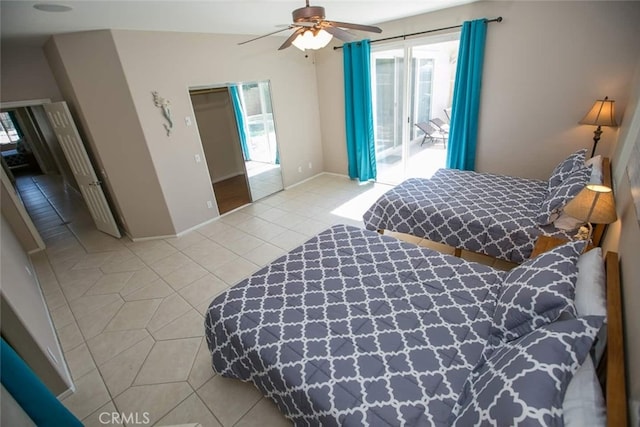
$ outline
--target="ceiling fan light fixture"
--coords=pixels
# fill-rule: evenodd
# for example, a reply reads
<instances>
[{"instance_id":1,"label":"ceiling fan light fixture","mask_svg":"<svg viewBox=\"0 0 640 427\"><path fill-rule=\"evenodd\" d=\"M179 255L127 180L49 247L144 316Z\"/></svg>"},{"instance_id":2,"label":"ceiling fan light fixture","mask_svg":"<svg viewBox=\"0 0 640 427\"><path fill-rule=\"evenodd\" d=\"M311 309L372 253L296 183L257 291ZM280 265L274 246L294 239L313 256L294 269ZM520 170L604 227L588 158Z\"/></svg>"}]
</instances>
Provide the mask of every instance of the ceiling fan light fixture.
<instances>
[{"instance_id":1,"label":"ceiling fan light fixture","mask_svg":"<svg viewBox=\"0 0 640 427\"><path fill-rule=\"evenodd\" d=\"M324 47L332 40L333 36L329 33L322 29L316 30L308 29L303 32L296 37L296 39L291 43L300 50L304 51L308 49L316 50L320 49Z\"/></svg>"}]
</instances>

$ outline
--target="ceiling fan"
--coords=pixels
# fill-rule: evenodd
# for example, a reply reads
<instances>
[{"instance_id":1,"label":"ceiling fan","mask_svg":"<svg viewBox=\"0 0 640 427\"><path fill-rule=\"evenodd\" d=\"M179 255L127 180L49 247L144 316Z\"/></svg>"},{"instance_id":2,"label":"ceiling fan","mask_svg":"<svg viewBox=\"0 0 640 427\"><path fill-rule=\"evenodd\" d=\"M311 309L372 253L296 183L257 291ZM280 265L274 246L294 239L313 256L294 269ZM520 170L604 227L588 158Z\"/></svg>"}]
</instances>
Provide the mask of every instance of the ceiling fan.
<instances>
[{"instance_id":1,"label":"ceiling fan","mask_svg":"<svg viewBox=\"0 0 640 427\"><path fill-rule=\"evenodd\" d=\"M302 50L309 49L318 49L327 45L333 36L343 41L349 42L359 38L345 29L348 29L378 33L383 32L379 27L366 25L326 20L324 7L318 6L309 6L309 0L306 0L306 6L301 8L296 9L292 12L293 22L285 28L248 40L238 44L242 45L275 34L292 29L296 29L279 48L278 50L282 50L294 45Z\"/></svg>"}]
</instances>

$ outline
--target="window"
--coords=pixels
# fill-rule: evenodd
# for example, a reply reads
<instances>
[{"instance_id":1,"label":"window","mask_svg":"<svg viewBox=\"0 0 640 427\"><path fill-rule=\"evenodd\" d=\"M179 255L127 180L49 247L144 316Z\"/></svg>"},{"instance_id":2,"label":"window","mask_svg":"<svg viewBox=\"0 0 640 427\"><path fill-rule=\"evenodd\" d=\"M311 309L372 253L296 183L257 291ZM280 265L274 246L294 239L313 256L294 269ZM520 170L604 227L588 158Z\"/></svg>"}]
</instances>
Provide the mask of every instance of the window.
<instances>
[{"instance_id":1,"label":"window","mask_svg":"<svg viewBox=\"0 0 640 427\"><path fill-rule=\"evenodd\" d=\"M18 126L16 125L15 118L12 112L0 112L0 144L10 144L18 142L21 138L21 133Z\"/></svg>"},{"instance_id":2,"label":"window","mask_svg":"<svg viewBox=\"0 0 640 427\"><path fill-rule=\"evenodd\" d=\"M268 163L278 163L274 122L273 118L269 85L266 81L264 82L250 83L241 85L241 92L242 102L246 119L248 148L251 160Z\"/></svg>"}]
</instances>

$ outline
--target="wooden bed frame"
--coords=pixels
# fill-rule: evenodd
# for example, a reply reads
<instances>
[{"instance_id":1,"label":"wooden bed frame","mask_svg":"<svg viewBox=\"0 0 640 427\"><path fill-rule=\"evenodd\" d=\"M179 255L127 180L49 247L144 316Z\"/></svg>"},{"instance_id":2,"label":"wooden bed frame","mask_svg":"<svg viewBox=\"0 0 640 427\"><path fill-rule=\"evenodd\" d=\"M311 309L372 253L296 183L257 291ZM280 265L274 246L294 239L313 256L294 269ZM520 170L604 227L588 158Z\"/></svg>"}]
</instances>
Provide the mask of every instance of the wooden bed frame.
<instances>
[{"instance_id":1,"label":"wooden bed frame","mask_svg":"<svg viewBox=\"0 0 640 427\"><path fill-rule=\"evenodd\" d=\"M614 252L608 252L605 258L606 280L607 316L607 341L606 350L598 368L600 378L606 403L607 427L626 427L628 423L628 418L624 346L623 311L619 265L618 254Z\"/></svg>"}]
</instances>

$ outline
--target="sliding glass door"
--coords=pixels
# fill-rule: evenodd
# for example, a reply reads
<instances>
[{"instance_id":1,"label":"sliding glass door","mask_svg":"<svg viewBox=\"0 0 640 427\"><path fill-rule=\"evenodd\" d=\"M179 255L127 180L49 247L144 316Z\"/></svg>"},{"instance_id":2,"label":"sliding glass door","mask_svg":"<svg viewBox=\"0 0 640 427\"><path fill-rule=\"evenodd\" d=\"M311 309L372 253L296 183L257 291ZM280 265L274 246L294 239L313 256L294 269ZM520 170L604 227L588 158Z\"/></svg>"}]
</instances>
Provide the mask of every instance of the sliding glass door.
<instances>
[{"instance_id":1,"label":"sliding glass door","mask_svg":"<svg viewBox=\"0 0 640 427\"><path fill-rule=\"evenodd\" d=\"M409 177L430 177L435 170L445 165L448 121L448 113L451 103L457 56L459 33L433 38L407 41L399 45L373 46L371 56L371 67L374 116L374 128L378 177L379 182L395 184ZM420 129L416 124L423 124Z\"/></svg>"}]
</instances>

